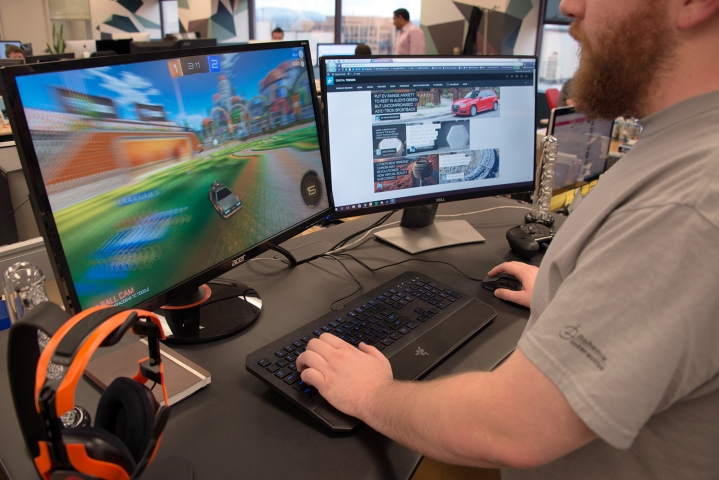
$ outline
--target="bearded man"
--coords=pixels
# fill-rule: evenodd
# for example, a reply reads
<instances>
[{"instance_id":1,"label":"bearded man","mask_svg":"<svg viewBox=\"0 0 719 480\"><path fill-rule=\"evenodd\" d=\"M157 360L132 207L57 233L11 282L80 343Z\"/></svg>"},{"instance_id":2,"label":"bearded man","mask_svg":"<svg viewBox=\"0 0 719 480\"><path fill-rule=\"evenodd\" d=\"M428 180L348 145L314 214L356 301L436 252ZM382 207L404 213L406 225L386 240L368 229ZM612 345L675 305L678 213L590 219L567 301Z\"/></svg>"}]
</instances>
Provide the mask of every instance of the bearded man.
<instances>
[{"instance_id":1,"label":"bearded man","mask_svg":"<svg viewBox=\"0 0 719 480\"><path fill-rule=\"evenodd\" d=\"M561 0L560 12L574 20L570 30L581 46L580 63L571 93L577 109L593 117L614 118L622 114L639 118L643 129L636 147L609 170L566 221L547 250L539 269L516 261L496 266L488 275L507 272L521 279L523 291L495 290L496 297L530 307L531 317L515 352L494 372L472 372L421 383L393 381L388 361L372 346L353 348L329 334L311 341L297 362L304 381L311 384L335 407L366 422L369 426L424 455L447 463L502 468L503 479L716 479L719 471L719 333L717 279L719 264L719 61L719 0Z\"/></svg>"}]
</instances>

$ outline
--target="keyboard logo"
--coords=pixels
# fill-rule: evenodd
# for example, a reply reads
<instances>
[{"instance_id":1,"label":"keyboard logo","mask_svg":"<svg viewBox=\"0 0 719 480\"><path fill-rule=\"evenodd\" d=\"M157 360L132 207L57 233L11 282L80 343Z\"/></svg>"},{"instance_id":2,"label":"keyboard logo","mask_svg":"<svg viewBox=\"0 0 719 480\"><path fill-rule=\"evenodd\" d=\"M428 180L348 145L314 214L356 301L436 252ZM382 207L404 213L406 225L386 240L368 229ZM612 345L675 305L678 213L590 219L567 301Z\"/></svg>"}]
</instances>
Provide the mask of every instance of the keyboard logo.
<instances>
[{"instance_id":1,"label":"keyboard logo","mask_svg":"<svg viewBox=\"0 0 719 480\"><path fill-rule=\"evenodd\" d=\"M415 356L428 356L429 354L429 353L425 351L425 350L418 346L418 347L415 353Z\"/></svg>"}]
</instances>

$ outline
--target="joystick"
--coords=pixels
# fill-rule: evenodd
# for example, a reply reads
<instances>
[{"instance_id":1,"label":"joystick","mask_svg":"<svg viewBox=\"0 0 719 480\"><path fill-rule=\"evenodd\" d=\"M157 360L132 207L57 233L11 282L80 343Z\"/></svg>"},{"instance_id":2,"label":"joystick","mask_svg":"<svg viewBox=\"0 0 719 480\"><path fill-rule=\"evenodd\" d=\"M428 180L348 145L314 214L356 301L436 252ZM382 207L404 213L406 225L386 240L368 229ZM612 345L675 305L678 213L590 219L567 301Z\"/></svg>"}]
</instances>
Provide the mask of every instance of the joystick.
<instances>
[{"instance_id":1,"label":"joystick","mask_svg":"<svg viewBox=\"0 0 719 480\"><path fill-rule=\"evenodd\" d=\"M541 224L535 223L528 223L514 227L507 231L506 237L512 250L522 258L529 259L536 255L540 249L540 244L549 244L554 236L555 232L554 230Z\"/></svg>"},{"instance_id":2,"label":"joystick","mask_svg":"<svg viewBox=\"0 0 719 480\"><path fill-rule=\"evenodd\" d=\"M507 231L506 236L512 250L522 258L530 259L540 251L540 244L549 244L556 232L551 228L555 220L549 212L554 176L554 169L556 162L558 143L554 136L546 136L542 141L542 153L541 160L538 166L538 173L541 172L541 180L535 189L533 209L525 217L525 224L514 227Z\"/></svg>"}]
</instances>

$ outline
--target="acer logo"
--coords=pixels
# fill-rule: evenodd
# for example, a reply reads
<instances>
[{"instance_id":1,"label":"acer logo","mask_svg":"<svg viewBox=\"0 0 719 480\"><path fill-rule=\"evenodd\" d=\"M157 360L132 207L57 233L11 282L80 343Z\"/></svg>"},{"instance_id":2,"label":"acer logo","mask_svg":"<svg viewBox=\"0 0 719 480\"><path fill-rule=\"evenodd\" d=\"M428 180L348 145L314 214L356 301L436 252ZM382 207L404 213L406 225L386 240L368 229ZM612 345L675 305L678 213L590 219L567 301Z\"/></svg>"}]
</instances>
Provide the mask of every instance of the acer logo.
<instances>
[{"instance_id":1,"label":"acer logo","mask_svg":"<svg viewBox=\"0 0 719 480\"><path fill-rule=\"evenodd\" d=\"M232 261L232 267L234 267L238 265L243 262L244 262L245 258L245 255L243 255Z\"/></svg>"},{"instance_id":2,"label":"acer logo","mask_svg":"<svg viewBox=\"0 0 719 480\"><path fill-rule=\"evenodd\" d=\"M436 198L436 203L438 203L445 202L445 198L443 197L438 197L440 198Z\"/></svg>"}]
</instances>

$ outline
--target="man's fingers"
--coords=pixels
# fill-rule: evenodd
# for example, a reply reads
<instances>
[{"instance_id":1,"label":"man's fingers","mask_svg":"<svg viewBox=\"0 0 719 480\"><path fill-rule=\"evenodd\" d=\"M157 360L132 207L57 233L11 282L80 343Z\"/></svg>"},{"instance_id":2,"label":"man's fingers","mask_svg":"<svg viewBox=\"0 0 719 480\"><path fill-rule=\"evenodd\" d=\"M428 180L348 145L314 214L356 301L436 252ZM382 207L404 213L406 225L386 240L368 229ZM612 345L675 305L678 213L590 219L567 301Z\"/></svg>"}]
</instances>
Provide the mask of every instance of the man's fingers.
<instances>
[{"instance_id":1,"label":"man's fingers","mask_svg":"<svg viewBox=\"0 0 719 480\"><path fill-rule=\"evenodd\" d=\"M318 370L314 368L307 368L300 373L301 379L306 383L313 386L319 390L323 390L325 385L325 378L323 374Z\"/></svg>"},{"instance_id":2,"label":"man's fingers","mask_svg":"<svg viewBox=\"0 0 719 480\"><path fill-rule=\"evenodd\" d=\"M328 365L326 359L320 354L312 350L308 350L304 352L297 358L296 363L297 367L300 372L307 368L313 368L321 370L325 369Z\"/></svg>"},{"instance_id":3,"label":"man's fingers","mask_svg":"<svg viewBox=\"0 0 719 480\"><path fill-rule=\"evenodd\" d=\"M326 343L335 348L342 348L348 344L342 340L334 335L328 333L324 333L318 338Z\"/></svg>"},{"instance_id":4,"label":"man's fingers","mask_svg":"<svg viewBox=\"0 0 719 480\"><path fill-rule=\"evenodd\" d=\"M508 263L509 262L505 262L494 267L486 274L489 276L494 276L499 274L505 272L505 267Z\"/></svg>"},{"instance_id":5,"label":"man's fingers","mask_svg":"<svg viewBox=\"0 0 719 480\"><path fill-rule=\"evenodd\" d=\"M527 292L521 291L514 291L506 289L496 289L494 292L495 297L504 300L519 304L520 305L526 306Z\"/></svg>"}]
</instances>

